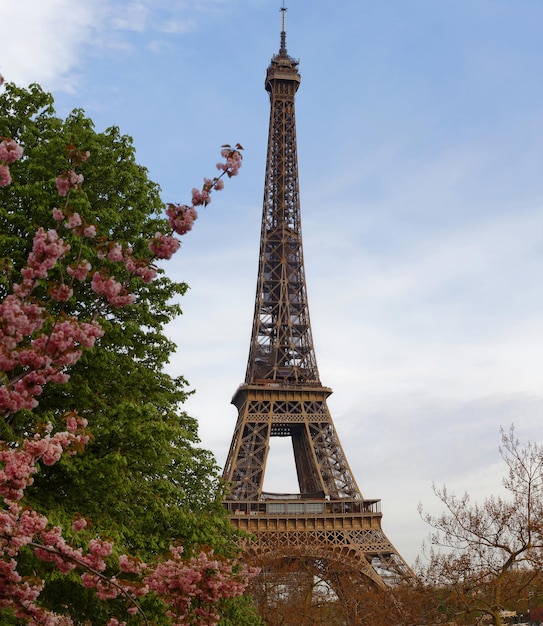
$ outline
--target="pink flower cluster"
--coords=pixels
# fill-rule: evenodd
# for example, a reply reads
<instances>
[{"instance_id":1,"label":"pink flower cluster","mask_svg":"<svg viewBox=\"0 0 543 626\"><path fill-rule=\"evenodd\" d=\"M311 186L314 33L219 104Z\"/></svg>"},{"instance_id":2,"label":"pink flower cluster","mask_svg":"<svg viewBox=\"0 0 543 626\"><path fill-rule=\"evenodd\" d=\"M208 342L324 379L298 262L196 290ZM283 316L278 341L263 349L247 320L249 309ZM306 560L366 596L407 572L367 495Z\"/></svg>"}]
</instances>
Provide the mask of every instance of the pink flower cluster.
<instances>
[{"instance_id":1,"label":"pink flower cluster","mask_svg":"<svg viewBox=\"0 0 543 626\"><path fill-rule=\"evenodd\" d=\"M149 243L149 249L157 259L170 259L180 246L180 242L177 238L159 233L158 231Z\"/></svg>"},{"instance_id":2,"label":"pink flower cluster","mask_svg":"<svg viewBox=\"0 0 543 626\"><path fill-rule=\"evenodd\" d=\"M23 153L23 148L13 140L8 138L4 138L0 143L0 161L8 164L13 162L21 158Z\"/></svg>"},{"instance_id":3,"label":"pink flower cluster","mask_svg":"<svg viewBox=\"0 0 543 626\"><path fill-rule=\"evenodd\" d=\"M138 261L134 259L130 248L124 248L119 242L107 242L100 244L97 255L99 260L107 260L118 263L123 264L129 273L137 276L147 283L151 282L156 275L156 270L145 260ZM134 296L128 293L126 287L114 277L104 272L96 271L92 273L91 288L99 295L104 296L109 305L117 308L129 305L134 301ZM93 238L97 236L97 230L94 224L86 224L78 212L72 212L68 209L62 210L54 207L53 212L54 219L64 223L64 227L71 231L74 237ZM79 281L83 282L91 275L92 267L89 260L78 258L66 267L66 273L71 277ZM66 301L70 299L73 293L66 285L60 285L51 291L51 297L59 301Z\"/></svg>"},{"instance_id":4,"label":"pink flower cluster","mask_svg":"<svg viewBox=\"0 0 543 626\"><path fill-rule=\"evenodd\" d=\"M174 626L201 624L212 625L217 623L220 619L218 602L222 599L233 598L243 593L251 577L258 573L253 569L241 568L236 572L231 562L213 555L213 551L203 551L188 560L182 559L183 547L170 547L171 557L159 563L151 573L146 576L144 580L151 590L158 594L168 607L168 614Z\"/></svg>"},{"instance_id":5,"label":"pink flower cluster","mask_svg":"<svg viewBox=\"0 0 543 626\"><path fill-rule=\"evenodd\" d=\"M225 160L225 162L218 163L216 167L224 173L226 173L228 177L236 176L237 175L242 164L242 157L241 150L243 149L240 144L237 144L235 148L232 148L228 145L224 145L221 151L221 155Z\"/></svg>"},{"instance_id":6,"label":"pink flower cluster","mask_svg":"<svg viewBox=\"0 0 543 626\"><path fill-rule=\"evenodd\" d=\"M122 584L104 573L107 567L106 559L111 556L113 544L98 537L90 539L87 549L75 547L65 539L59 526L50 527L46 517L21 504L25 489L32 484L38 462L51 465L57 462L63 453L73 453L81 449L89 441L86 432L87 421L72 413L66 420L67 431L51 434L52 428L48 425L44 435L37 434L24 440L21 446L17 448L6 446L0 450L0 494L4 500L4 506L0 513L0 607L12 607L15 616L34 624L72 624L71 620L56 615L38 606L36 602L43 588L43 582L38 580L24 580L17 571L16 557L24 546L32 547L37 558L54 564L59 573L67 573L76 570L83 572L81 576L84 585L96 589L98 596L105 599L122 595L142 595L134 591L132 583ZM78 517L73 523L72 531L79 532L87 528L87 520ZM145 586L140 585L142 592L146 592ZM137 571L132 567L131 572Z\"/></svg>"},{"instance_id":7,"label":"pink flower cluster","mask_svg":"<svg viewBox=\"0 0 543 626\"><path fill-rule=\"evenodd\" d=\"M88 440L88 436L85 431L88 422L72 413L70 424L66 431L51 435L52 428L49 423L45 430L45 435L36 434L31 438L25 439L20 447L15 448L6 446L0 449L0 461L3 465L0 471L0 495L11 502L15 502L21 500L24 494L24 489L32 484L37 462L41 460L47 465L52 465L58 461L63 451L77 448L85 444ZM0 533L5 541L5 536Z\"/></svg>"},{"instance_id":8,"label":"pink flower cluster","mask_svg":"<svg viewBox=\"0 0 543 626\"><path fill-rule=\"evenodd\" d=\"M57 569L63 573L68 573L79 567L100 572L104 571L108 565L104 559L112 554L113 543L98 538L90 540L87 553L81 548L75 548L69 544L63 536L61 527L56 526L42 529L39 534L40 546L35 549L36 556L42 560L54 563ZM96 585L85 585L91 587Z\"/></svg>"},{"instance_id":9,"label":"pink flower cluster","mask_svg":"<svg viewBox=\"0 0 543 626\"><path fill-rule=\"evenodd\" d=\"M37 279L43 279L47 278L49 272L65 255L70 250L70 246L59 236L56 230L52 229L46 231L40 227L34 237L32 250L28 258L27 264L27 268L23 269L22 274L24 279L23 290L17 290L20 296L26 295L35 285Z\"/></svg>"},{"instance_id":10,"label":"pink flower cluster","mask_svg":"<svg viewBox=\"0 0 543 626\"><path fill-rule=\"evenodd\" d=\"M42 393L43 386L49 382L63 383L69 379L64 369L75 363L80 358L82 348L91 348L103 332L97 322L81 322L69 318L57 322L49 332L40 332L47 316L44 307L21 299L15 294L10 294L0 305L0 367L4 375L4 383L0 387L0 414L7 416L23 408L31 409L38 405L36 398Z\"/></svg>"},{"instance_id":11,"label":"pink flower cluster","mask_svg":"<svg viewBox=\"0 0 543 626\"><path fill-rule=\"evenodd\" d=\"M72 189L76 189L80 188L82 183L84 179L82 174L78 174L73 170L67 170L57 177L55 180L58 193L61 197L67 196Z\"/></svg>"},{"instance_id":12,"label":"pink flower cluster","mask_svg":"<svg viewBox=\"0 0 543 626\"><path fill-rule=\"evenodd\" d=\"M22 147L13 140L8 138L3 138L0 142L0 187L6 186L11 183L11 175L9 165L22 157L23 151Z\"/></svg>"},{"instance_id":13,"label":"pink flower cluster","mask_svg":"<svg viewBox=\"0 0 543 626\"><path fill-rule=\"evenodd\" d=\"M67 266L66 271L68 275L82 282L86 279L92 267L90 263L84 259L83 260L79 260Z\"/></svg>"},{"instance_id":14,"label":"pink flower cluster","mask_svg":"<svg viewBox=\"0 0 543 626\"><path fill-rule=\"evenodd\" d=\"M99 246L98 253L98 260L107 260L124 266L126 270L130 275L134 275L141 279L146 284L150 283L156 276L157 272L148 259L134 259L131 247L124 247L117 242L108 242ZM107 300L109 303L115 306L123 306L131 303L127 301L124 305ZM112 288L117 289L112 283ZM115 297L113 291L110 293ZM107 296L107 291L103 295Z\"/></svg>"},{"instance_id":15,"label":"pink flower cluster","mask_svg":"<svg viewBox=\"0 0 543 626\"><path fill-rule=\"evenodd\" d=\"M26 267L22 269L22 283L15 285L12 293L0 303L0 366L3 373L3 383L0 387L0 414L7 416L21 409L33 409L37 404L36 397L40 395L45 384L49 382L63 383L69 379L65 369L80 358L82 348L91 348L103 332L97 322L84 323L72 318L57 320L51 317L45 303L39 304L31 297L40 280L47 279L50 271L59 264L71 247L58 236L56 231L39 228L35 236ZM72 290L68 285L51 282L49 292L51 300L65 303L72 295Z\"/></svg>"},{"instance_id":16,"label":"pink flower cluster","mask_svg":"<svg viewBox=\"0 0 543 626\"><path fill-rule=\"evenodd\" d=\"M64 452L71 452L83 446L88 440L88 436L85 432L86 421L72 415L70 419L70 430L52 435L49 424L44 436L38 434L24 440L21 446L17 447L4 446L0 451L0 493L4 500L4 505L0 513L0 607L10 607L17 618L23 619L32 624L68 625L73 623L69 618L56 615L38 606L36 602L43 588L43 581L23 578L17 571L17 557L21 549L26 546L37 547L36 541L52 537L47 533L48 521L46 517L19 503L24 495L24 491L32 482L39 461L49 465L56 463Z\"/></svg>"},{"instance_id":17,"label":"pink flower cluster","mask_svg":"<svg viewBox=\"0 0 543 626\"><path fill-rule=\"evenodd\" d=\"M51 270L59 266L70 250L70 245L63 240L55 229L46 230L40 227L36 233L26 266L21 270L22 282L13 286L13 294L8 295L0 305L0 365L3 375L0 387L0 414L7 416L23 409L33 409L37 404L36 397L40 395L45 384L49 382L63 383L69 379L65 369L80 359L82 348L91 348L103 332L97 322L83 322L73 318L54 319L45 303L39 303L31 296L40 282L48 280ZM72 297L73 291L70 285L56 281L50 281L48 291L51 301L66 302ZM11 163L22 155L22 149L14 142L4 139L0 145L0 155L5 162ZM83 280L91 269L88 261L80 260L76 264L66 267L67 275ZM79 215L74 212L68 220L69 228L83 227ZM56 220L64 219L64 212L54 208L53 214Z\"/></svg>"},{"instance_id":18,"label":"pink flower cluster","mask_svg":"<svg viewBox=\"0 0 543 626\"><path fill-rule=\"evenodd\" d=\"M126 288L119 282L112 277L104 275L99 271L95 271L92 278L91 287L96 294L105 296L109 304L117 308L126 306L134 302L134 295L127 292Z\"/></svg>"},{"instance_id":19,"label":"pink flower cluster","mask_svg":"<svg viewBox=\"0 0 543 626\"><path fill-rule=\"evenodd\" d=\"M53 218L58 221L65 221L64 225L66 229L75 231L75 234L89 238L94 238L97 233L96 227L93 225L89 225L84 223L79 213L75 212L71 213L68 210L66 216L63 211L55 207L53 210Z\"/></svg>"},{"instance_id":20,"label":"pink flower cluster","mask_svg":"<svg viewBox=\"0 0 543 626\"><path fill-rule=\"evenodd\" d=\"M189 207L185 205L180 205L169 203L167 206L166 213L170 226L174 232L180 235L183 235L189 232L192 228L194 222L198 216L196 209L193 207Z\"/></svg>"}]
</instances>

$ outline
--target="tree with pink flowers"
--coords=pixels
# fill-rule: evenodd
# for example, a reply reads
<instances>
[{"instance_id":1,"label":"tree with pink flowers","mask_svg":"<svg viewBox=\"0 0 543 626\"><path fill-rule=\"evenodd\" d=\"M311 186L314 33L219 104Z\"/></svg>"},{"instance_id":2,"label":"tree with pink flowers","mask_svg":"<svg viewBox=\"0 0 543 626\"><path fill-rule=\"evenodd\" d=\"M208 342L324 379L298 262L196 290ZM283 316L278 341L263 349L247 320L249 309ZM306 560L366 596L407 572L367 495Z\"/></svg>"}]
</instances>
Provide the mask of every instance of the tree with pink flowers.
<instances>
[{"instance_id":1,"label":"tree with pink flowers","mask_svg":"<svg viewBox=\"0 0 543 626\"><path fill-rule=\"evenodd\" d=\"M98 134L82 111L75 111L64 121L55 116L52 98L35 85L26 91L9 84L0 96L0 275L0 317L2 444L0 451L0 492L5 503L0 511L0 616L3 623L90 624L143 623L170 624L215 624L236 612L238 624L259 623L247 601L237 601L250 575L236 561L235 537L221 506L222 488L213 456L199 446L196 422L179 409L187 393L185 380L168 377L163 368L174 348L163 333L164 325L180 312L176 300L187 288L168 279L155 263L176 253L197 216L197 209L210 203L212 192L222 188L224 177L235 175L241 163L239 148L224 147L217 175L193 190L189 205L162 204L158 188L136 162L131 140L114 128Z\"/></svg>"}]
</instances>

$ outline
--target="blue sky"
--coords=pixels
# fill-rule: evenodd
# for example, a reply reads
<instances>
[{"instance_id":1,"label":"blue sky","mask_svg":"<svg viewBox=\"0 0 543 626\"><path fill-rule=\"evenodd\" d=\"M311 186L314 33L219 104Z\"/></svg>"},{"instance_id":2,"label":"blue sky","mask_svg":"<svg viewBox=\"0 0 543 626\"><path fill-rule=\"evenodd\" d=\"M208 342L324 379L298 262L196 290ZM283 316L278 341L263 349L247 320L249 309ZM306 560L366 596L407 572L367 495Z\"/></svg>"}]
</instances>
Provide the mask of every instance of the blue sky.
<instances>
[{"instance_id":1,"label":"blue sky","mask_svg":"<svg viewBox=\"0 0 543 626\"><path fill-rule=\"evenodd\" d=\"M322 382L335 391L328 402L346 454L364 496L382 498L383 530L409 562L413 562L428 531L416 513L419 500L428 511L440 511L431 489L432 482L478 499L501 490L500 429L514 423L521 440L542 441L543 344L541 275L543 267L543 85L541 81L543 4L540 0L287 0L287 49L299 61L302 80L296 104L305 261L313 332ZM34 80L53 93L61 115L81 106L101 131L113 124L134 138L138 159L162 188L165 201L188 202L191 188L213 173L219 146L226 142L244 144L245 161L239 177L232 180L201 215L168 272L192 287L183 301L184 314L168 331L179 347L170 372L185 375L197 391L186 409L200 420L201 441L224 463L237 415L229 401L245 374L254 302L269 109L263 78L270 59L279 48L280 2L273 0L78 0L3 0L0 4L3 43L0 70L6 79L25 86ZM290 452L273 439L266 484L270 490L294 490Z\"/></svg>"}]
</instances>

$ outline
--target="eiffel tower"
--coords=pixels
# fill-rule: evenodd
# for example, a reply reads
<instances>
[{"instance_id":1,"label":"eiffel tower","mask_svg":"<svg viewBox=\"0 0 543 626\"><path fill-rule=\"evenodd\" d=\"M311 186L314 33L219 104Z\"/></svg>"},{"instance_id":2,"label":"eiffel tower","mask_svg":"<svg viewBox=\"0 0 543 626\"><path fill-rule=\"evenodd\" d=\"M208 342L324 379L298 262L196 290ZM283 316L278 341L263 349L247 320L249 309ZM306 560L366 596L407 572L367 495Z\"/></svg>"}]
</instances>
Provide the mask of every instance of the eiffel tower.
<instances>
[{"instance_id":1,"label":"eiffel tower","mask_svg":"<svg viewBox=\"0 0 543 626\"><path fill-rule=\"evenodd\" d=\"M283 5L280 50L271 59L265 82L271 105L257 285L253 326L245 381L237 390L232 400L239 413L223 474L231 489L224 502L234 526L251 534L242 547L246 558L260 560L300 559L318 573L336 581L344 575L361 577L364 583L383 587L412 576L412 572L381 529L380 500L363 498L346 459L327 405L331 389L320 384L310 324L302 245L295 112L295 95L300 84L299 63L286 52L285 10ZM271 437L291 437L299 487L298 494L273 494L262 491Z\"/></svg>"}]
</instances>

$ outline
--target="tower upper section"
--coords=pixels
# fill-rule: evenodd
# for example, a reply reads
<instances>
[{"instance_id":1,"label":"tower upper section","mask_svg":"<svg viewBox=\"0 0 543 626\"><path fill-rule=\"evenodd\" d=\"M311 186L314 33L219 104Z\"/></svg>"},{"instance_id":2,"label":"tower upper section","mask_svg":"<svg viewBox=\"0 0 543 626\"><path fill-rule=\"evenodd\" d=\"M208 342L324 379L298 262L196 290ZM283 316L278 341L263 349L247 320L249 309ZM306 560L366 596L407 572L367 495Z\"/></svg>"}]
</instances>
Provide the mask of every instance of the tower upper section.
<instances>
[{"instance_id":1,"label":"tower upper section","mask_svg":"<svg viewBox=\"0 0 543 626\"><path fill-rule=\"evenodd\" d=\"M288 55L286 44L286 33L284 29L284 13L287 9L283 8L283 29L281 33L281 39L279 52L272 57L270 65L267 70L265 88L269 93L273 103L273 96L275 91L280 91L284 95L291 95L293 99L301 80L297 67L299 62ZM283 89L277 89L277 81L284 81ZM286 88L288 83L290 89ZM280 95L276 92L275 95Z\"/></svg>"},{"instance_id":2,"label":"tower upper section","mask_svg":"<svg viewBox=\"0 0 543 626\"><path fill-rule=\"evenodd\" d=\"M245 384L270 383L290 385L320 385L312 338L307 298L302 245L295 112L295 94L301 82L297 61L287 54L283 7L283 27L279 52L272 57L266 76L265 87L270 97L270 114L258 279L250 351Z\"/></svg>"}]
</instances>

